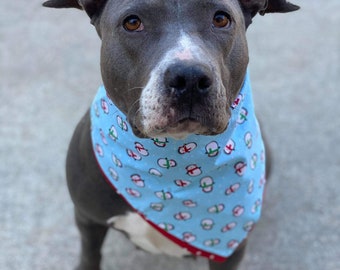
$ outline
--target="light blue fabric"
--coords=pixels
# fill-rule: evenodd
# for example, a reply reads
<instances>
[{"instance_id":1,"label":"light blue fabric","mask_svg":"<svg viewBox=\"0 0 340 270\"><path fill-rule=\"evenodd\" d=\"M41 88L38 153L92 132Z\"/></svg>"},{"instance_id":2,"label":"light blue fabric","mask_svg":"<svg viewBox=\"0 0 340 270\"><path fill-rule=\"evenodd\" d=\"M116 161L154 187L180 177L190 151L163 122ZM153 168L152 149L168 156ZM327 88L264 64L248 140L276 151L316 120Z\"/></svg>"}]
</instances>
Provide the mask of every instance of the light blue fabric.
<instances>
[{"instance_id":1,"label":"light blue fabric","mask_svg":"<svg viewBox=\"0 0 340 270\"><path fill-rule=\"evenodd\" d=\"M194 253L213 259L217 257L227 258L245 238L260 216L265 180L265 160L264 147L259 127L254 112L250 82L247 74L238 98L230 109L232 113L228 128L224 133L214 136L192 135L183 140L168 138L140 139L133 134L124 114L118 109L106 95L105 87L100 87L91 107L92 138L95 155L107 179L134 209L161 231L175 239L177 243Z\"/></svg>"}]
</instances>

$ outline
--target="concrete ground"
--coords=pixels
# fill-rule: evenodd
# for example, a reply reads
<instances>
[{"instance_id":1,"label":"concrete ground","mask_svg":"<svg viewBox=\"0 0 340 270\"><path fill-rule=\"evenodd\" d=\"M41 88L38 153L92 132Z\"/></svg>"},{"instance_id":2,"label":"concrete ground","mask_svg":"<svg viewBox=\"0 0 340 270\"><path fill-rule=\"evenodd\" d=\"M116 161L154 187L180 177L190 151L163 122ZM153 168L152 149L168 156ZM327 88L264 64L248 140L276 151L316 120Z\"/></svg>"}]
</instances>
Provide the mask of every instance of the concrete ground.
<instances>
[{"instance_id":1,"label":"concrete ground","mask_svg":"<svg viewBox=\"0 0 340 270\"><path fill-rule=\"evenodd\" d=\"M340 93L340 4L339 0L290 0L302 6L302 11L284 15L268 15L256 18L248 33L251 60L250 67L257 110L271 146L274 165L270 184L268 188L262 220L251 235L247 254L240 270L336 270L340 269ZM16 0L3 2L0 8L0 124L0 269L7 270L61 270L73 269L78 260L79 236L75 228L71 203L65 183L64 164L67 145L76 123L88 107L92 97L101 81L99 67L99 39L85 14L76 10L53 10L41 8L39 0ZM178 260L161 256L152 256L135 249L118 232L111 232L105 243L103 270L169 269L207 270L205 261Z\"/></svg>"}]
</instances>

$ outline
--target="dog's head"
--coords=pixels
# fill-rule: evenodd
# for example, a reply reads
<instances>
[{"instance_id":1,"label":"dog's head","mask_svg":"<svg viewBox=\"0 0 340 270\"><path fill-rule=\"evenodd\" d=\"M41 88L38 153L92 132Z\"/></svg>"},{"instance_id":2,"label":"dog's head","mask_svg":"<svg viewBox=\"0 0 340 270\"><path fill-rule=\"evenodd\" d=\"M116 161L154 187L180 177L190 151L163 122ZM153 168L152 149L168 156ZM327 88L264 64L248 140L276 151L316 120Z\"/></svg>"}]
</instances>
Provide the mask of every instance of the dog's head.
<instances>
[{"instance_id":1,"label":"dog's head","mask_svg":"<svg viewBox=\"0 0 340 270\"><path fill-rule=\"evenodd\" d=\"M102 41L101 58L101 68L104 85L110 98L126 115L137 136L146 137L170 136L181 139L191 133L207 135L222 133L227 127L230 116L230 107L242 86L248 63L248 53L245 32L255 15L259 13L263 15L270 12L290 12L299 8L285 0L121 0L53 0L43 3L49 7L73 7L84 9L90 17Z\"/></svg>"}]
</instances>

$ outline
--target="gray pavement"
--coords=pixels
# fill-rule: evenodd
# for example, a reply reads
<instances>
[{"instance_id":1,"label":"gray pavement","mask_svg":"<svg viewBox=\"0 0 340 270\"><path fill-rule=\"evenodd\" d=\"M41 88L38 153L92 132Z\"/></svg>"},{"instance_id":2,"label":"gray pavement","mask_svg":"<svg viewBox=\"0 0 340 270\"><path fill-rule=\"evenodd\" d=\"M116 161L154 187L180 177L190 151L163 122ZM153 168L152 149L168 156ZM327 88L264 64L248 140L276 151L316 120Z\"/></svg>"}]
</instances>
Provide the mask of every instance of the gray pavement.
<instances>
[{"instance_id":1,"label":"gray pavement","mask_svg":"<svg viewBox=\"0 0 340 270\"><path fill-rule=\"evenodd\" d=\"M250 69L257 110L272 150L274 165L266 196L263 218L251 235L247 254L240 270L340 270L340 91L340 1L295 0L302 7L301 11L287 15L269 15L257 18L248 33L251 60ZM40 0L7 0L0 7L0 242L0 270L50 270L71 269L76 265L79 246L79 236L74 225L72 207L65 184L64 161L68 143L75 125L88 106L100 82L99 57L99 41L85 14L76 10L53 10L40 8ZM110 232L104 247L103 270L170 269L207 270L205 260L180 260L159 256L152 256L136 249L117 232Z\"/></svg>"}]
</instances>

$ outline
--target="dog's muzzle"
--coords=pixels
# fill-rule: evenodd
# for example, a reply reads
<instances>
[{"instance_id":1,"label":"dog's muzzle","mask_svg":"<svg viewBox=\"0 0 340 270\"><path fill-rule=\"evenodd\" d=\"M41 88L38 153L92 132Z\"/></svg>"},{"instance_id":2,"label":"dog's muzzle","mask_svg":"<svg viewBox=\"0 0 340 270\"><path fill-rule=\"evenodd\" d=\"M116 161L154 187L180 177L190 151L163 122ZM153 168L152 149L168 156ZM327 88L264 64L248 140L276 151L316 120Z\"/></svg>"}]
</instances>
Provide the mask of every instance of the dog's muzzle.
<instances>
[{"instance_id":1,"label":"dog's muzzle","mask_svg":"<svg viewBox=\"0 0 340 270\"><path fill-rule=\"evenodd\" d=\"M155 69L146 87L143 89L140 102L140 114L141 124L139 128L146 136L151 137L168 136L176 138L183 138L190 134L214 135L224 131L227 126L229 115L227 109L227 104L224 87L214 72L212 67L203 63L196 61L177 61L170 64Z\"/></svg>"}]
</instances>

